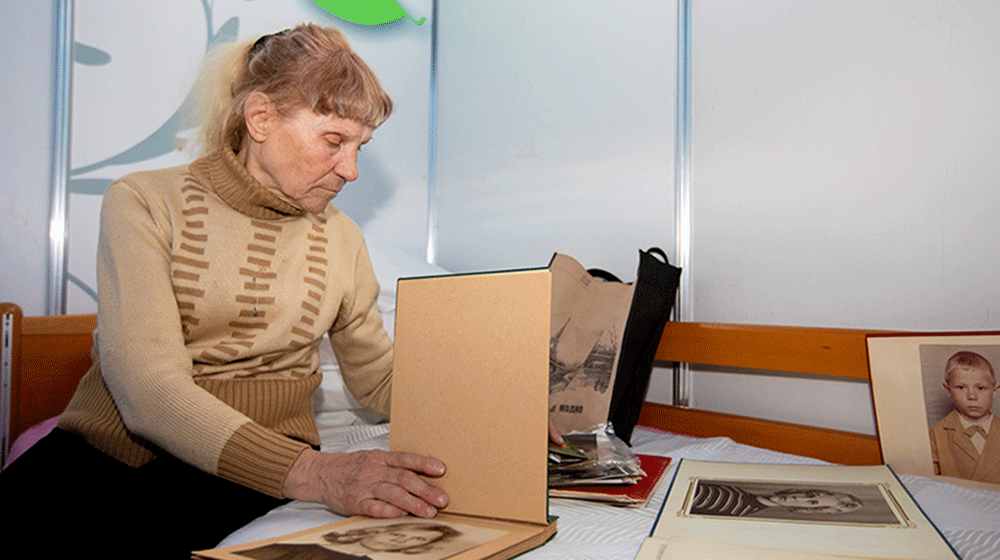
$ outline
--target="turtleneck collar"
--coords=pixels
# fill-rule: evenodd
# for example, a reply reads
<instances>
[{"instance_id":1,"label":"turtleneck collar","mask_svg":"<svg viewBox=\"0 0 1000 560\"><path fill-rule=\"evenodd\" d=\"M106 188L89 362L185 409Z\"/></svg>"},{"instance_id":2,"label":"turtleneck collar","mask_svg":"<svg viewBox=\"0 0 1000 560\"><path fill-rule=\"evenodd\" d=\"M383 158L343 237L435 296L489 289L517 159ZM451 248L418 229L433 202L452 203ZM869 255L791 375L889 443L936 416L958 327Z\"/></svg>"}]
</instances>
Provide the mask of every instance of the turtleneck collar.
<instances>
[{"instance_id":1,"label":"turtleneck collar","mask_svg":"<svg viewBox=\"0 0 1000 560\"><path fill-rule=\"evenodd\" d=\"M194 161L190 167L192 174L197 181L212 191L231 207L239 212L251 217L267 220L272 220L305 215L304 210L283 200L263 186L237 159L236 154L226 148Z\"/></svg>"}]
</instances>

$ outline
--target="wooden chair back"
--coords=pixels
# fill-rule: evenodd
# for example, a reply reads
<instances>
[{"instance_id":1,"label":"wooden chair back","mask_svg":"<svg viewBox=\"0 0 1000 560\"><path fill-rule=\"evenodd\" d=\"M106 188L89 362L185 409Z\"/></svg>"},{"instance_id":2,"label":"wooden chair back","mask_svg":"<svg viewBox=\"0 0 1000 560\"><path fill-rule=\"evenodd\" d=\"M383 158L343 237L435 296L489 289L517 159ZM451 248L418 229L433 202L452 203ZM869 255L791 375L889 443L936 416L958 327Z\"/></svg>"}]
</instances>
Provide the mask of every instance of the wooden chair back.
<instances>
[{"instance_id":1,"label":"wooden chair back","mask_svg":"<svg viewBox=\"0 0 1000 560\"><path fill-rule=\"evenodd\" d=\"M752 370L769 370L869 380L865 336L873 331L848 329L677 322L668 322L656 355L658 361L730 367ZM639 424L675 433L700 437L726 436L740 443L787 453L812 457L840 464L882 464L882 456L876 436L646 402L640 415Z\"/></svg>"},{"instance_id":2,"label":"wooden chair back","mask_svg":"<svg viewBox=\"0 0 1000 560\"><path fill-rule=\"evenodd\" d=\"M97 324L96 314L24 317L20 308L15 303L1 303L0 316L3 320L3 405L6 422L3 435L3 450L4 460L12 442L28 428L63 411L75 391L79 381L92 364L90 353L93 343L92 334Z\"/></svg>"}]
</instances>

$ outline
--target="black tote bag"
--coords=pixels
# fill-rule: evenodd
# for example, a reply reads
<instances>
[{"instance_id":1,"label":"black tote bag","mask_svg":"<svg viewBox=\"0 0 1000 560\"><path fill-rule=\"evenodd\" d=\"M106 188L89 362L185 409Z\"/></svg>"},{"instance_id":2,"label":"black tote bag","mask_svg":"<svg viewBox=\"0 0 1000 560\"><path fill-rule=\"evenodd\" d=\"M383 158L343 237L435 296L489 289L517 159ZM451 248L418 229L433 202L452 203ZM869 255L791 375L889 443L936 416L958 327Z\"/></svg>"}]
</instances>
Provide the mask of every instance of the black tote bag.
<instances>
[{"instance_id":1,"label":"black tote bag","mask_svg":"<svg viewBox=\"0 0 1000 560\"><path fill-rule=\"evenodd\" d=\"M632 302L625 329L612 392L609 420L616 435L631 446L630 440L647 392L655 354L665 326L671 315L680 281L681 269L670 264L666 255L658 246L645 251L640 250L640 259Z\"/></svg>"}]
</instances>

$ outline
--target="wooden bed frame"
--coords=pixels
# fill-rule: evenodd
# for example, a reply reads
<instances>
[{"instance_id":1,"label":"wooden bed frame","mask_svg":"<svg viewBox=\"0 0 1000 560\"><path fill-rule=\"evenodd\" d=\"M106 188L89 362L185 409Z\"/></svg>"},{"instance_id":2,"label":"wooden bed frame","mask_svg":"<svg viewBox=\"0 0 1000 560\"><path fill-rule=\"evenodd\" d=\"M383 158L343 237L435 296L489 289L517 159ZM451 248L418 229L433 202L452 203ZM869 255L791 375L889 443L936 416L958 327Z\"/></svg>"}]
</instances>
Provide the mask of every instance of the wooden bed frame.
<instances>
[{"instance_id":1,"label":"wooden bed frame","mask_svg":"<svg viewBox=\"0 0 1000 560\"><path fill-rule=\"evenodd\" d=\"M656 358L660 361L801 373L868 380L867 355L865 337L870 331L843 329L670 322L665 329ZM10 419L4 426L3 450L4 460L13 440L31 426L60 413L69 401L79 380L90 366L91 333L97 325L94 314L51 317L23 317L18 305L3 303L0 308L3 319L4 391L3 416ZM876 436L738 416L646 402L640 415L638 424L675 433L700 437L726 436L740 443L845 464L879 464L883 461Z\"/></svg>"},{"instance_id":2,"label":"wooden bed frame","mask_svg":"<svg viewBox=\"0 0 1000 560\"><path fill-rule=\"evenodd\" d=\"M668 322L656 354L659 361L810 374L839 378L869 380L866 335L877 331L847 329L700 323ZM699 437L725 436L743 444L845 464L862 465L883 463L877 436L698 410L646 402L640 414L639 424L671 432Z\"/></svg>"},{"instance_id":3,"label":"wooden bed frame","mask_svg":"<svg viewBox=\"0 0 1000 560\"><path fill-rule=\"evenodd\" d=\"M97 324L96 314L76 315L23 317L21 309L16 304L0 303L0 314L3 324L1 345L3 351L2 372L3 376L2 407L3 424L2 447L3 464L14 440L29 427L61 413L71 398L80 379L91 366L92 333Z\"/></svg>"}]
</instances>

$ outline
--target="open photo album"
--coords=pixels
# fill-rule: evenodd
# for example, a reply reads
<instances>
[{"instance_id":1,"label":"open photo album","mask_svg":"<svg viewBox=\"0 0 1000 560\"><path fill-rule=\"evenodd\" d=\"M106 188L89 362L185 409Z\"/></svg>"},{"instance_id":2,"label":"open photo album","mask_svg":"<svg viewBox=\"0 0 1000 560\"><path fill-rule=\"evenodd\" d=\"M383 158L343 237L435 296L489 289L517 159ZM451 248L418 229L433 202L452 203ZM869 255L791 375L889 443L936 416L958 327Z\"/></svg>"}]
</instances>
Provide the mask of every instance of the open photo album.
<instances>
[{"instance_id":1,"label":"open photo album","mask_svg":"<svg viewBox=\"0 0 1000 560\"><path fill-rule=\"evenodd\" d=\"M637 560L702 558L725 559L900 559L955 560L960 558L914 501L890 468L884 465L867 466L785 465L722 463L681 460L651 534L640 549Z\"/></svg>"}]
</instances>

